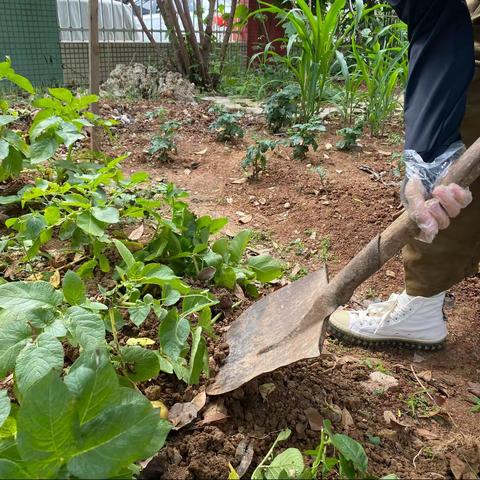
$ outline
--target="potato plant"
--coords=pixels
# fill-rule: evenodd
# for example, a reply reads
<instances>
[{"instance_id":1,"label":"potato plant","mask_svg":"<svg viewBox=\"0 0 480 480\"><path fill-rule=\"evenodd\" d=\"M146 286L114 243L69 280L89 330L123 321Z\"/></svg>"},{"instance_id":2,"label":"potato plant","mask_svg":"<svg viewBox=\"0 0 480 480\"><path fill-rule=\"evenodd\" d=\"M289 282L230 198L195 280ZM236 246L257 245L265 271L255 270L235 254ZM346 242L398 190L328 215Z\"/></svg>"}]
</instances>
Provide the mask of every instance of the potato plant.
<instances>
[{"instance_id":1,"label":"potato plant","mask_svg":"<svg viewBox=\"0 0 480 480\"><path fill-rule=\"evenodd\" d=\"M241 288L247 296L257 297L259 285L281 276L281 265L268 255L245 256L252 233L246 229L232 238L220 236L227 219L195 215L185 200L188 194L171 184L153 183L146 189L147 173L137 172L126 178L119 165L124 157L112 159L100 154L88 163L74 146L83 136L83 127L104 122L92 117L77 106L82 100L63 89L51 89L39 104L28 134L16 133L12 152L20 144L24 150L18 173L27 169L36 179L1 202L15 206L16 216L8 217L0 244L1 268L12 270L0 283L0 375L9 391L0 389L0 478L131 478L140 472L136 462L154 455L164 443L171 426L141 393L140 383L157 377L160 373L175 375L187 384L197 384L209 374L206 336L214 336L213 326L220 314L212 287ZM36 141L51 145L51 167L43 168L44 161L31 161ZM157 333L150 338L128 338L128 332L148 321L154 325ZM1 75L28 89L29 82L14 73L7 64L0 64ZM8 142L7 164L8 168L12 135L0 126L1 142ZM148 235L126 236L125 230L148 229ZM172 121L162 125L167 137L177 126ZM100 281L87 285L85 281L100 271ZM60 251L64 257L59 266L53 256ZM14 119L17 112L2 104ZM69 131L73 137L63 138L59 132ZM78 129L73 136L70 124Z\"/></svg>"}]
</instances>

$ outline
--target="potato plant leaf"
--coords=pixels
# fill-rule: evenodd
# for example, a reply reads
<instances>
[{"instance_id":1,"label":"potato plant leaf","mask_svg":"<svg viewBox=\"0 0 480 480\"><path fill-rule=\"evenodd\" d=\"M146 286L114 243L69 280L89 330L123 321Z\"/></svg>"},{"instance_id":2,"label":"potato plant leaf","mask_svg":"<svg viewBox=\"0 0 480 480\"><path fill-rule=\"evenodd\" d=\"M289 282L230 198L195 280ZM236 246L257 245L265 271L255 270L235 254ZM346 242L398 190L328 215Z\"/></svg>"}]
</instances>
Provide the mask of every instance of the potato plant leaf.
<instances>
[{"instance_id":1,"label":"potato plant leaf","mask_svg":"<svg viewBox=\"0 0 480 480\"><path fill-rule=\"evenodd\" d=\"M58 372L62 370L64 361L64 353L62 345L59 340L48 333L41 333L33 342L29 342L18 355L15 366L15 378L19 391L23 394L31 387L53 369Z\"/></svg>"},{"instance_id":2,"label":"potato plant leaf","mask_svg":"<svg viewBox=\"0 0 480 480\"><path fill-rule=\"evenodd\" d=\"M37 308L46 308L58 306L63 301L63 296L61 292L54 289L50 283L42 281L32 282L12 282L0 285L0 308L6 309L10 312L30 310Z\"/></svg>"},{"instance_id":3,"label":"potato plant leaf","mask_svg":"<svg viewBox=\"0 0 480 480\"><path fill-rule=\"evenodd\" d=\"M99 315L88 310L77 306L73 306L68 309L66 313L65 322L70 333L74 341L80 345L84 349L93 349L105 343L105 326L103 320Z\"/></svg>"},{"instance_id":4,"label":"potato plant leaf","mask_svg":"<svg viewBox=\"0 0 480 480\"><path fill-rule=\"evenodd\" d=\"M28 324L24 315L20 313L14 314L6 314L4 313L0 315L0 328L1 332L0 339L0 377L4 378L7 374L13 370L17 356L27 343L32 334L31 326Z\"/></svg>"},{"instance_id":5,"label":"potato plant leaf","mask_svg":"<svg viewBox=\"0 0 480 480\"><path fill-rule=\"evenodd\" d=\"M9 399L7 390L2 389L1 391L0 389L0 428L4 423L8 417L10 413L11 408L10 399Z\"/></svg>"},{"instance_id":6,"label":"potato plant leaf","mask_svg":"<svg viewBox=\"0 0 480 480\"><path fill-rule=\"evenodd\" d=\"M362 445L347 435L339 434L334 434L332 437L332 441L334 446L338 451L348 462L352 462L354 469L364 474L367 470L368 464L368 458Z\"/></svg>"},{"instance_id":7,"label":"potato plant leaf","mask_svg":"<svg viewBox=\"0 0 480 480\"><path fill-rule=\"evenodd\" d=\"M159 341L162 352L173 360L177 359L184 348L190 332L190 325L189 320L183 317L179 317L176 309L172 309L162 321L159 330Z\"/></svg>"},{"instance_id":8,"label":"potato plant leaf","mask_svg":"<svg viewBox=\"0 0 480 480\"><path fill-rule=\"evenodd\" d=\"M140 346L126 346L121 348L120 354L123 360L126 365L127 375L133 382L145 381L158 376L160 369L159 357L155 351L144 348Z\"/></svg>"},{"instance_id":9,"label":"potato plant leaf","mask_svg":"<svg viewBox=\"0 0 480 480\"><path fill-rule=\"evenodd\" d=\"M37 478L54 478L62 466L64 459L72 455L78 441L78 430L75 429L75 425L78 421L73 397L56 372L51 370L30 389L22 402L17 415L18 432L17 439L19 452L29 471Z\"/></svg>"},{"instance_id":10,"label":"potato plant leaf","mask_svg":"<svg viewBox=\"0 0 480 480\"><path fill-rule=\"evenodd\" d=\"M78 274L72 271L69 271L65 274L62 285L63 289L63 293L67 302L71 305L80 305L86 301L86 288L82 280Z\"/></svg>"},{"instance_id":11,"label":"potato plant leaf","mask_svg":"<svg viewBox=\"0 0 480 480\"><path fill-rule=\"evenodd\" d=\"M251 257L248 261L248 266L255 272L257 280L261 282L269 282L281 276L282 270L281 266L279 262L268 255L257 255L259 256Z\"/></svg>"}]
</instances>

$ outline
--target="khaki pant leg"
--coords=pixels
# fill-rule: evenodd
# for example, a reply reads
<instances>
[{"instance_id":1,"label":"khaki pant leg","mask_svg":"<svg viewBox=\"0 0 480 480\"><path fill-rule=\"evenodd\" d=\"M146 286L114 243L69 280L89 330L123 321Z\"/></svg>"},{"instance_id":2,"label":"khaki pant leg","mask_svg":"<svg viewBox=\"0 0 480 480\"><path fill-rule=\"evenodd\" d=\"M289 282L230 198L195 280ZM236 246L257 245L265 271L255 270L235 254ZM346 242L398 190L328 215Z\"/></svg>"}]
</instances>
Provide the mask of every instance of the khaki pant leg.
<instances>
[{"instance_id":1,"label":"khaki pant leg","mask_svg":"<svg viewBox=\"0 0 480 480\"><path fill-rule=\"evenodd\" d=\"M440 232L431 244L427 244L414 240L403 249L406 290L408 294L420 296L431 296L448 289L466 277L477 273L480 259L480 179L471 186L473 201L459 216L451 221L449 228ZM480 68L476 68L476 73L469 90L467 108L462 127L462 139L468 147L480 137Z\"/></svg>"}]
</instances>

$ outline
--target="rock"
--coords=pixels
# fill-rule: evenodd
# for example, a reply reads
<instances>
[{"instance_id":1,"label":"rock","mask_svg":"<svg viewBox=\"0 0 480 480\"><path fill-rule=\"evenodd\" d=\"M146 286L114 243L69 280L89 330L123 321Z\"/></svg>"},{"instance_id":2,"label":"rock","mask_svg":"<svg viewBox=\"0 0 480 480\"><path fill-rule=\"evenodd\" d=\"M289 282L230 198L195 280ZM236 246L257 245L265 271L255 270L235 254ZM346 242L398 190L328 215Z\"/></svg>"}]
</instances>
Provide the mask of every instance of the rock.
<instances>
[{"instance_id":1,"label":"rock","mask_svg":"<svg viewBox=\"0 0 480 480\"><path fill-rule=\"evenodd\" d=\"M362 386L370 393L386 392L393 389L397 388L399 383L397 379L392 376L385 374L381 372L375 371L370 374L369 380L361 383Z\"/></svg>"},{"instance_id":2,"label":"rock","mask_svg":"<svg viewBox=\"0 0 480 480\"><path fill-rule=\"evenodd\" d=\"M139 63L127 64L117 64L110 74L108 78L101 88L103 94L119 98L130 96L149 99L164 97L190 101L194 98L196 92L194 84L190 82L177 72L161 72L156 68L152 66L147 66Z\"/></svg>"}]
</instances>

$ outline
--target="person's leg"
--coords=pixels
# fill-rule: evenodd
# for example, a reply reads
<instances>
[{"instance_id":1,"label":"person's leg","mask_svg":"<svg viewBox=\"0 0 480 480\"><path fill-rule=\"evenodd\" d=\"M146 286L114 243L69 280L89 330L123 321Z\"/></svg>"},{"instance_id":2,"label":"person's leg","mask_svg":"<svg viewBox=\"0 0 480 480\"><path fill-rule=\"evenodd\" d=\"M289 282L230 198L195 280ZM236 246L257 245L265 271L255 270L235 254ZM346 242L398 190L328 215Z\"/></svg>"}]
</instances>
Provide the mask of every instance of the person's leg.
<instances>
[{"instance_id":1,"label":"person's leg","mask_svg":"<svg viewBox=\"0 0 480 480\"><path fill-rule=\"evenodd\" d=\"M411 41L409 83L407 88L405 112L406 132L406 148L416 149L427 161L444 152L448 144L459 139L460 124L465 110L465 98L471 76L470 69L473 65L473 41L470 22L465 5L461 0L389 0L399 15L409 26L409 37ZM442 312L445 290L475 270L480 254L480 180L472 186L474 201L432 244L425 244L414 240L404 251L407 292L400 295L392 295L388 301L373 305L366 310L354 312L344 310L335 312L330 319L330 330L334 335L363 343L393 343L422 345L426 348L436 348L442 345L447 333ZM462 128L463 141L469 146L480 134L480 77L476 77L469 90L469 103ZM466 33L461 35L462 27Z\"/></svg>"}]
</instances>

